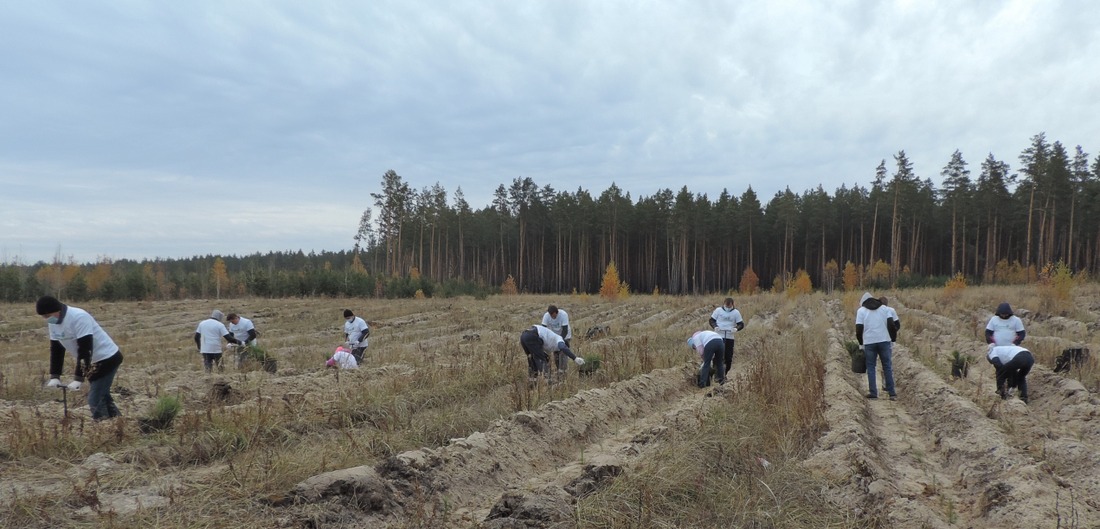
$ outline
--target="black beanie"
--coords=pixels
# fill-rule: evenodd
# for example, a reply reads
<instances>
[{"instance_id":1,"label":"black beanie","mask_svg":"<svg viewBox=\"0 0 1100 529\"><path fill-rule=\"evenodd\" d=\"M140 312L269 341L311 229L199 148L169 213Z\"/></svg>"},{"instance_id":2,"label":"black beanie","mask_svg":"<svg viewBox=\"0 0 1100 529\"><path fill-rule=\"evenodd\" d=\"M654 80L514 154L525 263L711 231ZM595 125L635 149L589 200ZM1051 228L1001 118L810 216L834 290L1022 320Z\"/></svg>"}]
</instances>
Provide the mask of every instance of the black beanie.
<instances>
[{"instance_id":1,"label":"black beanie","mask_svg":"<svg viewBox=\"0 0 1100 529\"><path fill-rule=\"evenodd\" d=\"M43 315L61 311L64 306L59 300L51 296L41 296L36 303L36 311L38 315Z\"/></svg>"},{"instance_id":2,"label":"black beanie","mask_svg":"<svg viewBox=\"0 0 1100 529\"><path fill-rule=\"evenodd\" d=\"M354 316L353 312L349 309L345 309L343 313L345 319L346 318L352 317Z\"/></svg>"}]
</instances>

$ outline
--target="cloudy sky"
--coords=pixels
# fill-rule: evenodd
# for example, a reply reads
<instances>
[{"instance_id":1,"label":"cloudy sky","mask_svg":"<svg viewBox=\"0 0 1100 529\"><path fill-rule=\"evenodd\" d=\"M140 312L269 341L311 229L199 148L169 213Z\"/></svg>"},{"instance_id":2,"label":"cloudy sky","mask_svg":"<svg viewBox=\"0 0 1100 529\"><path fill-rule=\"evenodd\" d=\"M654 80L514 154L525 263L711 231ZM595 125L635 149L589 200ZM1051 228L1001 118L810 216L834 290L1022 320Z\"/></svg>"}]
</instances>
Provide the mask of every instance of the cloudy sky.
<instances>
[{"instance_id":1,"label":"cloudy sky","mask_svg":"<svg viewBox=\"0 0 1100 529\"><path fill-rule=\"evenodd\" d=\"M877 163L905 149L919 177L942 182L939 172L958 148L975 173L989 152L1014 167L1031 137L1040 132L1070 148L1080 144L1093 160L1100 149L1100 12L1090 0L937 1L645 0L261 1L231 0L65 2L39 1L0 3L0 262L173 257L292 250L350 249L359 219L390 168L417 190L439 182L451 195L459 186L474 209L488 205L494 188L522 176L559 190L602 192L614 182L634 198L681 187L715 198L723 188L738 196L751 186L764 202L786 186L799 193L821 185L831 195L840 185L870 185Z\"/></svg>"}]
</instances>

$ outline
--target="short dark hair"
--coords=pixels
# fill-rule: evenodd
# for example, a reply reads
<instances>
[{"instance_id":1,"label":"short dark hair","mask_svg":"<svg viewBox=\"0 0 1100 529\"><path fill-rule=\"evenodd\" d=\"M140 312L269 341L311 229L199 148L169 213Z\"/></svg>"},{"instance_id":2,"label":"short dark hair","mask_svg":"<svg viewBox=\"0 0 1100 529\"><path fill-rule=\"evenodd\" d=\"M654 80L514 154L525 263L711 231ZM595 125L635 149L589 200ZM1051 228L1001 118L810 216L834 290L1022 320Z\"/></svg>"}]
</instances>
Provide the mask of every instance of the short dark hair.
<instances>
[{"instance_id":1,"label":"short dark hair","mask_svg":"<svg viewBox=\"0 0 1100 529\"><path fill-rule=\"evenodd\" d=\"M227 320L233 320L239 317L238 316L236 313L230 312L226 317Z\"/></svg>"},{"instance_id":2,"label":"short dark hair","mask_svg":"<svg viewBox=\"0 0 1100 529\"><path fill-rule=\"evenodd\" d=\"M557 305L549 305L547 312L552 315L557 313L559 308L555 306Z\"/></svg>"},{"instance_id":3,"label":"short dark hair","mask_svg":"<svg viewBox=\"0 0 1100 529\"><path fill-rule=\"evenodd\" d=\"M349 309L344 309L343 314L344 318L354 317L354 313Z\"/></svg>"}]
</instances>

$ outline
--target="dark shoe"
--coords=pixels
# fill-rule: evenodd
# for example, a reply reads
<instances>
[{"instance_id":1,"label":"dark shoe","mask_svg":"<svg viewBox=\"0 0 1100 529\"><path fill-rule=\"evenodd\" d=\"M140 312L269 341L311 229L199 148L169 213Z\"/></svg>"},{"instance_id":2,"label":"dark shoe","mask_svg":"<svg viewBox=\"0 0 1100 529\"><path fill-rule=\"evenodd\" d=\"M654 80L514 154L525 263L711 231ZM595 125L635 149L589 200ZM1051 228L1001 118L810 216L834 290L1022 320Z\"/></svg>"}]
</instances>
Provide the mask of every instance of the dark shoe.
<instances>
[{"instance_id":1,"label":"dark shoe","mask_svg":"<svg viewBox=\"0 0 1100 529\"><path fill-rule=\"evenodd\" d=\"M1027 404L1029 399L1028 398L1027 396L1020 396L1020 399L1023 403Z\"/></svg>"},{"instance_id":2,"label":"dark shoe","mask_svg":"<svg viewBox=\"0 0 1100 529\"><path fill-rule=\"evenodd\" d=\"M898 397L896 396L898 395L890 395L889 398L889 400L894 401L896 401Z\"/></svg>"},{"instance_id":3,"label":"dark shoe","mask_svg":"<svg viewBox=\"0 0 1100 529\"><path fill-rule=\"evenodd\" d=\"M876 399L878 398L877 395L874 395L869 393L864 396L868 399Z\"/></svg>"}]
</instances>

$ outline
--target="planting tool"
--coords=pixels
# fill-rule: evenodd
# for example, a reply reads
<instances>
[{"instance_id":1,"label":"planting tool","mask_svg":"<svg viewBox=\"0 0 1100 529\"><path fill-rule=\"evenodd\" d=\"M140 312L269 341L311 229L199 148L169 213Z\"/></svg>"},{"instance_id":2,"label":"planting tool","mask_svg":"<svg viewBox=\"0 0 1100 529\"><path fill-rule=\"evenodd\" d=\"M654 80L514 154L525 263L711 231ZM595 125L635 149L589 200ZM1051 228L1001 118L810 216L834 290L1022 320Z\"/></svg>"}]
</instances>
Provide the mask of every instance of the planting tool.
<instances>
[{"instance_id":1,"label":"planting tool","mask_svg":"<svg viewBox=\"0 0 1100 529\"><path fill-rule=\"evenodd\" d=\"M60 400L63 402L64 415L63 422L68 421L69 417L67 402L67 393L68 389L67 386L62 385L60 388L64 397Z\"/></svg>"}]
</instances>

